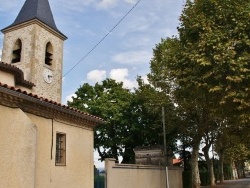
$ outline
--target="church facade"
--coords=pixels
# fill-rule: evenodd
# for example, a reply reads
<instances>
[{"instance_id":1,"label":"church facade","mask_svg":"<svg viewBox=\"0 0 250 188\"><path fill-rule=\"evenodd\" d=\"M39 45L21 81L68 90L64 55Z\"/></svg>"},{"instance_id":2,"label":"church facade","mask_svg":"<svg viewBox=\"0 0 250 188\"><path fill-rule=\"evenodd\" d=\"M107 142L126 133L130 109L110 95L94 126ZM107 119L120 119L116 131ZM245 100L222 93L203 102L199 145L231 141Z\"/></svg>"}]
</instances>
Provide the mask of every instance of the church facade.
<instances>
[{"instance_id":1,"label":"church facade","mask_svg":"<svg viewBox=\"0 0 250 188\"><path fill-rule=\"evenodd\" d=\"M63 52L63 43L67 38L64 34L57 29L50 7L48 0L26 0L15 21L9 26L3 29L4 37L4 41L2 55L2 59L0 63L0 169L0 183L1 187L36 188L56 187L89 188L94 187L93 182L94 177L93 146L93 130L96 125L103 123L102 119L66 106L61 104Z\"/></svg>"}]
</instances>

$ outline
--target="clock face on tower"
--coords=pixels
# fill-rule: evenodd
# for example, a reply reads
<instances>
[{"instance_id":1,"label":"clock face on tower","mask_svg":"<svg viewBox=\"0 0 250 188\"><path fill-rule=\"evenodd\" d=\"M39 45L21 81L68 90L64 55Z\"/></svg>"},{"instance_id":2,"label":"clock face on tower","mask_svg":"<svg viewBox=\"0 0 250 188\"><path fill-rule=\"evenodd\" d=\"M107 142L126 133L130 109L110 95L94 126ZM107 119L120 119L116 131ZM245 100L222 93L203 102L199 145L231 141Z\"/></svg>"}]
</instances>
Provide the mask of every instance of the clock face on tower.
<instances>
[{"instance_id":1,"label":"clock face on tower","mask_svg":"<svg viewBox=\"0 0 250 188\"><path fill-rule=\"evenodd\" d=\"M43 75L45 82L49 84L52 83L53 79L53 74L51 70L47 69L46 68L43 72Z\"/></svg>"}]
</instances>

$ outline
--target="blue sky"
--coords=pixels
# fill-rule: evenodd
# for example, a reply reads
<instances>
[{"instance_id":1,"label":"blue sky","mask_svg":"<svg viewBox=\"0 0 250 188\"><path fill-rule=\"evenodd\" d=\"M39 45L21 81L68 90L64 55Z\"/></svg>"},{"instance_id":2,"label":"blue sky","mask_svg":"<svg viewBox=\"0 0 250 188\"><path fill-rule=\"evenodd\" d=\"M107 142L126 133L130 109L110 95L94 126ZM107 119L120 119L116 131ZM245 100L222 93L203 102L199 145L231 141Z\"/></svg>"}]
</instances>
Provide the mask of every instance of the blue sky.
<instances>
[{"instance_id":1,"label":"blue sky","mask_svg":"<svg viewBox=\"0 0 250 188\"><path fill-rule=\"evenodd\" d=\"M112 78L118 81L123 81L125 87L130 88L136 87L136 80L137 75L144 76L149 72L149 63L152 56L152 50L156 44L160 42L161 38L169 37L177 33L176 28L179 22L178 19L183 8L184 0L142 0L135 8L91 54L74 69L63 78L63 84L62 103L66 103L66 100L84 83L94 84L107 78ZM62 0L49 0L56 24L60 31L64 33L68 38L64 44L64 56L63 69L65 74L89 52L120 20L132 7L136 4L137 0L72 0L68 1ZM14 0L8 1L4 0L0 0L0 29L4 28L13 22L21 8L25 0ZM3 35L1 32L0 37L0 51L2 51L3 39Z\"/></svg>"},{"instance_id":2,"label":"blue sky","mask_svg":"<svg viewBox=\"0 0 250 188\"><path fill-rule=\"evenodd\" d=\"M132 11L105 40L74 69L63 78L63 82L62 103L65 104L67 99L84 83L94 84L108 78L116 79L118 81L123 81L125 87L131 89L136 86L136 76L145 76L149 71L149 63L152 56L152 50L155 46L163 38L170 37L177 34L178 19L181 13L185 0L142 0ZM64 44L64 54L63 69L65 74L89 52L122 18L137 2L137 0L55 0L49 0L56 24L59 30L65 34L68 38ZM14 0L8 1L4 0L0 0L0 30L13 23L25 0ZM3 35L1 32L0 37L0 58L1 56L3 41Z\"/></svg>"}]
</instances>

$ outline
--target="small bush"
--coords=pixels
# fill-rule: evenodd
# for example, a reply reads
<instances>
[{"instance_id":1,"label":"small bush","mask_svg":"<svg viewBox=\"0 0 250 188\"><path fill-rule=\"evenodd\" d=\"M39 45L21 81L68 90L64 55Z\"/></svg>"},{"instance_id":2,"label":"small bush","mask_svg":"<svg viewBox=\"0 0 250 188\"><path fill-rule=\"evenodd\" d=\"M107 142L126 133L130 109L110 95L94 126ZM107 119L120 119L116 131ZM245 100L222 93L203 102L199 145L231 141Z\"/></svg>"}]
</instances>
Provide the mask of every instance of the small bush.
<instances>
[{"instance_id":1,"label":"small bush","mask_svg":"<svg viewBox=\"0 0 250 188\"><path fill-rule=\"evenodd\" d=\"M94 188L105 188L105 177L103 176L95 176L94 179Z\"/></svg>"}]
</instances>

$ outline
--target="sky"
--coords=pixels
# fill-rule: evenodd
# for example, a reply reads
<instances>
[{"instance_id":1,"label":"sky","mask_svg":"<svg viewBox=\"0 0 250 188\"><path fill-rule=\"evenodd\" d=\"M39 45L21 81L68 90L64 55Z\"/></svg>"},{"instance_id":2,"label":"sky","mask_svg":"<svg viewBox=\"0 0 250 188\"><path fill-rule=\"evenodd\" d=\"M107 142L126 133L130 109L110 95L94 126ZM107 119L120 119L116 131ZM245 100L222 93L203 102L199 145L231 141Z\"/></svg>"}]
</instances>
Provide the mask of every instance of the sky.
<instances>
[{"instance_id":1,"label":"sky","mask_svg":"<svg viewBox=\"0 0 250 188\"><path fill-rule=\"evenodd\" d=\"M182 11L185 0L141 0L138 4L122 21L99 45L97 45L129 11L139 0L49 0L56 25L59 30L68 37L64 44L63 79L62 103L65 104L80 86L87 82L92 85L107 78L111 78L124 83L124 87L131 89L137 86L136 77L141 76L146 78L146 74L150 73L150 61L153 55L153 48L160 42L162 38L170 37L177 34L177 29L179 22L179 17ZM13 23L25 0L14 0L8 1L4 0L0 0L0 30ZM0 32L0 59L1 57L3 42L3 34ZM90 51L96 45L98 46L84 59L83 59ZM78 63L78 64L73 70L72 68Z\"/></svg>"}]
</instances>

